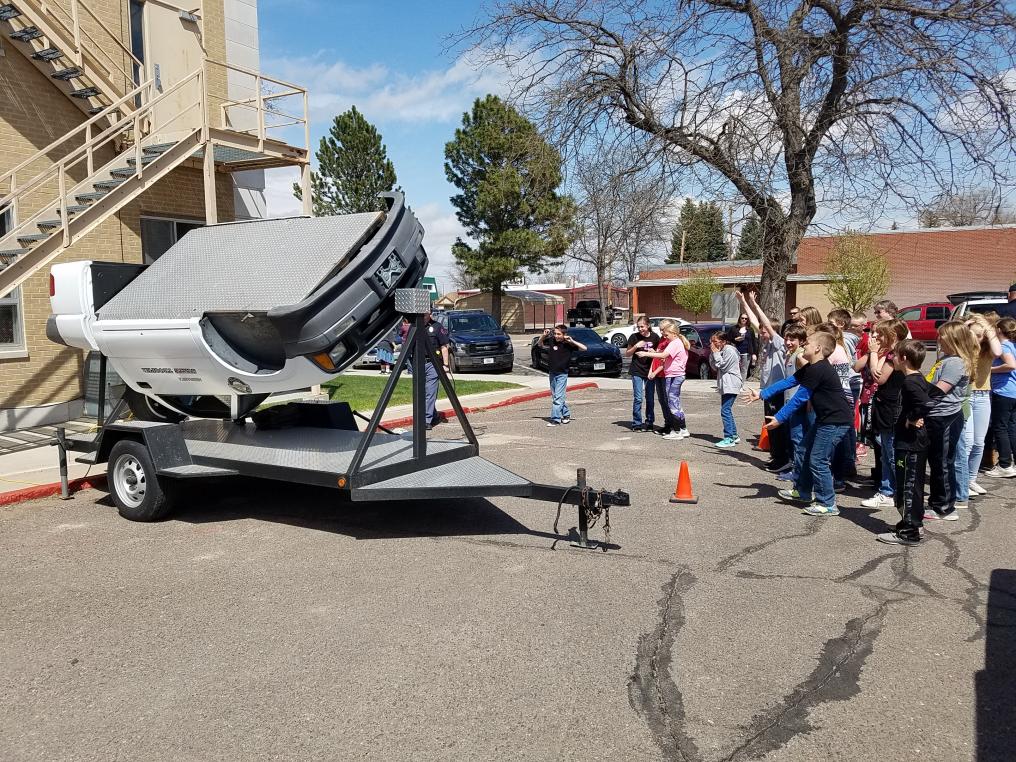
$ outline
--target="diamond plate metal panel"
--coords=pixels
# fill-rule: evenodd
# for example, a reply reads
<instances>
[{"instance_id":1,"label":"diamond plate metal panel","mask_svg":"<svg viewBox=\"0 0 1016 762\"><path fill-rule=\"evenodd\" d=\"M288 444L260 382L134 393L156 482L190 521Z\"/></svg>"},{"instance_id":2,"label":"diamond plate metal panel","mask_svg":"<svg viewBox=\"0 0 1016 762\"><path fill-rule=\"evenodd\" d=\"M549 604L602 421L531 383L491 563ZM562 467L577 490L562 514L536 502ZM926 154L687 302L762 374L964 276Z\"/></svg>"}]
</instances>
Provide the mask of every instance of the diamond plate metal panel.
<instances>
[{"instance_id":1,"label":"diamond plate metal panel","mask_svg":"<svg viewBox=\"0 0 1016 762\"><path fill-rule=\"evenodd\" d=\"M99 311L99 319L182 319L200 316L208 312L265 312L273 308L293 305L301 301L345 263L369 238L384 220L384 212L329 217L258 220L193 229Z\"/></svg>"},{"instance_id":2,"label":"diamond plate metal panel","mask_svg":"<svg viewBox=\"0 0 1016 762\"><path fill-rule=\"evenodd\" d=\"M476 456L464 460L431 468L369 485L363 489L371 491L390 489L466 488L473 487L497 486L511 488L523 487L531 483L527 480L481 457Z\"/></svg>"},{"instance_id":3,"label":"diamond plate metal panel","mask_svg":"<svg viewBox=\"0 0 1016 762\"><path fill-rule=\"evenodd\" d=\"M406 314L419 314L431 311L431 305L430 292L425 289L397 289L395 292L395 306L397 311Z\"/></svg>"}]
</instances>

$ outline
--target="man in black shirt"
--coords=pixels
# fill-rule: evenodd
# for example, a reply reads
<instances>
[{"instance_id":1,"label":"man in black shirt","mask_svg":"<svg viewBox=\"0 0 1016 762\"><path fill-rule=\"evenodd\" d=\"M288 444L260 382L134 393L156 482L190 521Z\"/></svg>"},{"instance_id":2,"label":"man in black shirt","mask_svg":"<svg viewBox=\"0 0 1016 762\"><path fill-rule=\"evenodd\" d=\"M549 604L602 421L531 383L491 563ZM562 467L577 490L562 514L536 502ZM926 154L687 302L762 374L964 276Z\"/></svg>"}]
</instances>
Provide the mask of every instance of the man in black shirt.
<instances>
[{"instance_id":1,"label":"man in black shirt","mask_svg":"<svg viewBox=\"0 0 1016 762\"><path fill-rule=\"evenodd\" d=\"M552 334L549 329L545 330L541 342L546 348L549 380L552 397L551 416L547 426L556 426L570 423L570 412L565 399L569 366L573 351L585 351L586 346L569 336L565 325L561 324L554 327Z\"/></svg>"},{"instance_id":2,"label":"man in black shirt","mask_svg":"<svg viewBox=\"0 0 1016 762\"><path fill-rule=\"evenodd\" d=\"M1000 318L1010 317L1011 318L1016 319L1016 284L1012 284L1009 288L1008 295L1008 303L996 310Z\"/></svg>"},{"instance_id":3,"label":"man in black shirt","mask_svg":"<svg viewBox=\"0 0 1016 762\"><path fill-rule=\"evenodd\" d=\"M640 351L656 351L662 338L652 330L648 318L643 316L638 319L636 326L637 330L628 339L625 355L631 359L629 370L632 381L633 392L632 431L652 431L655 418L654 397L656 393L658 382L656 378L647 378L653 358L641 357L635 354ZM645 417L643 425L643 400L645 404Z\"/></svg>"},{"instance_id":4,"label":"man in black shirt","mask_svg":"<svg viewBox=\"0 0 1016 762\"><path fill-rule=\"evenodd\" d=\"M901 515L901 520L892 532L879 534L875 539L889 544L914 545L920 543L924 513L924 487L929 437L923 418L929 413L932 397L944 395L941 389L928 383L920 371L926 354L923 344L913 340L900 342L895 351L894 368L904 374L901 387L900 410L895 426L895 459L896 477L895 504Z\"/></svg>"},{"instance_id":5,"label":"man in black shirt","mask_svg":"<svg viewBox=\"0 0 1016 762\"><path fill-rule=\"evenodd\" d=\"M449 371L448 356L449 337L447 330L439 323L433 320L432 314L428 311L425 315L425 335L428 352L434 360L442 365L446 375ZM438 372L432 363L428 362L426 366L426 407L427 423L425 427L429 430L436 422L436 401L438 392L439 380Z\"/></svg>"}]
</instances>

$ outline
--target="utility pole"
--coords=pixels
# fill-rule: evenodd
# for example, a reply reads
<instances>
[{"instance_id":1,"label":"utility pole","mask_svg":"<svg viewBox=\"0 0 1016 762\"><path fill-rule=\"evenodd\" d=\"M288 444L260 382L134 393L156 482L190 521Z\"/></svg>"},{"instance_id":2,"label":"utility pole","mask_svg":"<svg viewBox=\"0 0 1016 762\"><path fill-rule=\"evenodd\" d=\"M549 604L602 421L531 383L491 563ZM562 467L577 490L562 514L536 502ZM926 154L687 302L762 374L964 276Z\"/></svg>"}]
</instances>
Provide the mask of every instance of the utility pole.
<instances>
[{"instance_id":1,"label":"utility pole","mask_svg":"<svg viewBox=\"0 0 1016 762\"><path fill-rule=\"evenodd\" d=\"M680 248L679 259L679 263L683 263L684 259L685 251L685 246L687 231L682 229L681 243Z\"/></svg>"}]
</instances>

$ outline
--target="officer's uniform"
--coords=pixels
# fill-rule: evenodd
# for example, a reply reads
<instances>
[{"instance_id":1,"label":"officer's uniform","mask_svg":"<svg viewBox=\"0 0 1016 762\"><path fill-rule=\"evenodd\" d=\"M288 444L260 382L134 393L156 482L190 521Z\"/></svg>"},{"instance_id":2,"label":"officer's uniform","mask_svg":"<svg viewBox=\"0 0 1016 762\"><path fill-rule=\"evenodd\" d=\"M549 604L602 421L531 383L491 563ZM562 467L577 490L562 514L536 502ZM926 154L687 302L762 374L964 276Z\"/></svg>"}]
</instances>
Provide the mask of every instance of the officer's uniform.
<instances>
[{"instance_id":1,"label":"officer's uniform","mask_svg":"<svg viewBox=\"0 0 1016 762\"><path fill-rule=\"evenodd\" d=\"M438 321L430 320L425 327L425 334L428 351L436 364L441 365L443 361L440 347L449 345L449 337L445 328ZM426 408L427 424L434 423L439 382L438 372L434 364L427 362L426 367Z\"/></svg>"}]
</instances>

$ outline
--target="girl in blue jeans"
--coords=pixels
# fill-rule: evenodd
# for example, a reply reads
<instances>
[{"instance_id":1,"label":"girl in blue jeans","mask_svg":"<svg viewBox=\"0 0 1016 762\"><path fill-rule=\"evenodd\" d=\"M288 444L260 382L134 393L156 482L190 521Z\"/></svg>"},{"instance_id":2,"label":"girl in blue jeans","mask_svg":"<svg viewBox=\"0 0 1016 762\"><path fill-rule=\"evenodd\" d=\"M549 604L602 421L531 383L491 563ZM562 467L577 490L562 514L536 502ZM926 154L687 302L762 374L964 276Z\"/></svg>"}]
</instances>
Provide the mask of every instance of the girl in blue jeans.
<instances>
[{"instance_id":1,"label":"girl in blue jeans","mask_svg":"<svg viewBox=\"0 0 1016 762\"><path fill-rule=\"evenodd\" d=\"M1003 346L994 326L981 314L972 314L964 321L979 344L978 360L971 383L971 391L967 404L968 408L956 454L956 504L958 508L967 508L969 498L988 493L976 481L984 449L984 443L990 425L991 413L991 369L993 361L1003 355Z\"/></svg>"},{"instance_id":2,"label":"girl in blue jeans","mask_svg":"<svg viewBox=\"0 0 1016 762\"><path fill-rule=\"evenodd\" d=\"M716 443L717 448L730 448L740 443L732 410L735 401L743 386L743 380L740 369L740 357L733 345L733 338L729 332L717 331L710 340L711 350L709 361L711 367L717 372L717 386L721 399L721 418L723 426L723 439Z\"/></svg>"}]
</instances>

